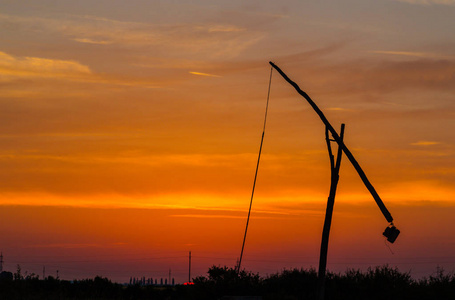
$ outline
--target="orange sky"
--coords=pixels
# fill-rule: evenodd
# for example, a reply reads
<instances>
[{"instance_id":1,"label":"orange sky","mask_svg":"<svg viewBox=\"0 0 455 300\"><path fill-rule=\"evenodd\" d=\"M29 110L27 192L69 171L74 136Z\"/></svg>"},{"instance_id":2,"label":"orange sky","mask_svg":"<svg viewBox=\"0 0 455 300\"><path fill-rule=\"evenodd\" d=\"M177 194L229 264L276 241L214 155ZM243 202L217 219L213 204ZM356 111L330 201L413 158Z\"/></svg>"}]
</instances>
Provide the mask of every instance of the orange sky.
<instances>
[{"instance_id":1,"label":"orange sky","mask_svg":"<svg viewBox=\"0 0 455 300\"><path fill-rule=\"evenodd\" d=\"M455 18L455 1L428 0L319 2L279 1L224 2L196 1L189 3L134 0L129 2L107 0L98 2L0 1L0 167L1 248L5 257L5 268L12 270L20 262L24 269L41 274L42 264L68 280L100 274L122 281L132 276L165 277L169 268L175 269L176 279L185 280L187 251L193 250L196 276L204 274L210 264L233 265L239 254L259 146L267 91L271 59L317 102L335 128L346 123L345 141L394 217L402 234L389 252L380 235L387 224L347 158L343 160L333 222L328 267L335 270L386 263L414 272L415 276L430 275L439 264L450 271L455 269L454 227L450 222L455 206L455 134L455 43L452 30ZM275 71L272 80L269 114L244 261L244 267L266 274L287 267L308 267L317 265L319 242L330 178L323 124L309 106Z\"/></svg>"}]
</instances>

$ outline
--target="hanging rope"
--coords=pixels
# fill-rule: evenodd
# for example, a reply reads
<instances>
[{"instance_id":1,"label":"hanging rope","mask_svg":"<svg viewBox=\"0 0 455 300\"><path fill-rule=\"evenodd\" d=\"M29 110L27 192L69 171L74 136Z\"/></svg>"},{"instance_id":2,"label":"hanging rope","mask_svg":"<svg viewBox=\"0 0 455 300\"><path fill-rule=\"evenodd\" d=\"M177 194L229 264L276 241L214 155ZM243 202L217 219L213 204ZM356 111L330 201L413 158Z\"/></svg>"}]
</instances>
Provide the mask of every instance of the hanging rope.
<instances>
[{"instance_id":1,"label":"hanging rope","mask_svg":"<svg viewBox=\"0 0 455 300\"><path fill-rule=\"evenodd\" d=\"M258 157L256 169L255 173L250 202L248 214L244 236L240 256L237 267L237 272L239 273L240 271L243 254L246 239L247 233L250 217L253 199L255 188L257 177L259 165L261 154L263 143L265 132L266 124L268 109L270 94L272 76L273 66L270 71L270 75L269 82L267 98L265 114L263 128L261 140Z\"/></svg>"}]
</instances>

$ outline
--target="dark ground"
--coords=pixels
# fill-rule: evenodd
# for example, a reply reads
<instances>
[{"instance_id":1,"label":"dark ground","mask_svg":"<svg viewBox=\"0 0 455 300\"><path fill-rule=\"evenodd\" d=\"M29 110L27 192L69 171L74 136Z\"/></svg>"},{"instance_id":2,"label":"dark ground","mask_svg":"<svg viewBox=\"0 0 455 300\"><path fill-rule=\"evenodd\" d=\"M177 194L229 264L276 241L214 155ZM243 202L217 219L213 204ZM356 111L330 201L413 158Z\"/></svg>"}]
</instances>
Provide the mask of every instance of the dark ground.
<instances>
[{"instance_id":1,"label":"dark ground","mask_svg":"<svg viewBox=\"0 0 455 300\"><path fill-rule=\"evenodd\" d=\"M0 299L11 300L19 299L24 300L41 299L54 300L79 299L94 300L107 299L111 300L122 299L187 299L192 300L219 299L225 296L260 296L264 300L316 299L317 274L315 270L285 270L280 273L263 278L254 273L243 271L238 274L231 268L214 266L210 268L206 277L199 277L194 279L194 285L181 285L162 287L156 286L124 285L113 283L108 279L99 277L92 279L70 281L60 280L51 277L41 280L34 274L24 277L17 273L2 274L0 278ZM349 299L411 299L415 300L424 299L455 299L455 274L446 274L442 269L437 269L434 275L421 280L413 280L409 273L401 273L395 268L384 266L370 269L365 272L350 270L342 274L328 273L326 287L326 300Z\"/></svg>"}]
</instances>

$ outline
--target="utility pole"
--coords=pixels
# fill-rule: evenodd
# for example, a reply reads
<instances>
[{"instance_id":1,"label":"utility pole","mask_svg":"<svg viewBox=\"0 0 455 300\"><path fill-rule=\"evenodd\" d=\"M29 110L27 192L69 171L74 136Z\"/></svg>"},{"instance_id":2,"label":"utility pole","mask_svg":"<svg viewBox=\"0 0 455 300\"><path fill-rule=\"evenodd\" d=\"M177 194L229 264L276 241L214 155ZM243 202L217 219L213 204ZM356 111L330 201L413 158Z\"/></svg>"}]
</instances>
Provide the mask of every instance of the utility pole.
<instances>
[{"instance_id":1,"label":"utility pole","mask_svg":"<svg viewBox=\"0 0 455 300\"><path fill-rule=\"evenodd\" d=\"M191 251L189 251L189 269L188 282L191 282Z\"/></svg>"},{"instance_id":2,"label":"utility pole","mask_svg":"<svg viewBox=\"0 0 455 300\"><path fill-rule=\"evenodd\" d=\"M1 251L0 258L0 273L3 272L3 255Z\"/></svg>"},{"instance_id":3,"label":"utility pole","mask_svg":"<svg viewBox=\"0 0 455 300\"><path fill-rule=\"evenodd\" d=\"M342 152L342 148L338 146L336 161L332 152L331 142L335 140L329 138L329 132L326 127L326 141L330 160L331 172L331 182L329 195L327 203L326 213L325 217L320 250L320 257L318 275L318 288L319 300L324 300L325 292L325 278L327 259L329 236L332 218L334 204L337 186L339 179L339 171L341 162ZM341 124L340 139L343 142L345 124Z\"/></svg>"}]
</instances>

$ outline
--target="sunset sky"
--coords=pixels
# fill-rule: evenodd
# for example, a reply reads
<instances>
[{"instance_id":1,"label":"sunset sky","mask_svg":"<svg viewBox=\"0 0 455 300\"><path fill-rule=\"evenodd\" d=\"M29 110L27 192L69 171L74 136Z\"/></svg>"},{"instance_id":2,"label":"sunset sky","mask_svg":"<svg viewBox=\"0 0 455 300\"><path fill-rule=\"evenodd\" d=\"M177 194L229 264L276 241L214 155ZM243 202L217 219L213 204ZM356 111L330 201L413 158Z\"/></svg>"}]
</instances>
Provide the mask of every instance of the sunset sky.
<instances>
[{"instance_id":1,"label":"sunset sky","mask_svg":"<svg viewBox=\"0 0 455 300\"><path fill-rule=\"evenodd\" d=\"M328 269L336 272L388 263L418 278L431 275L439 265L449 272L455 270L455 24L455 0L235 1L67 0L0 0L0 248L4 257L4 269L14 272L18 263L24 272L50 275L68 279L105 276L122 283L133 277L167 278L170 270L178 283L188 280L188 251L193 251L193 276L204 275L211 265L234 266L240 252L261 136L270 71L271 60L312 97L336 129L346 123L345 141L390 211L402 235L388 248L381 233L388 224L347 158L343 157L329 248ZM316 268L330 177L330 168L322 123L312 109L278 73L273 71L268 119L243 265L248 270L265 275L290 267Z\"/></svg>"}]
</instances>

